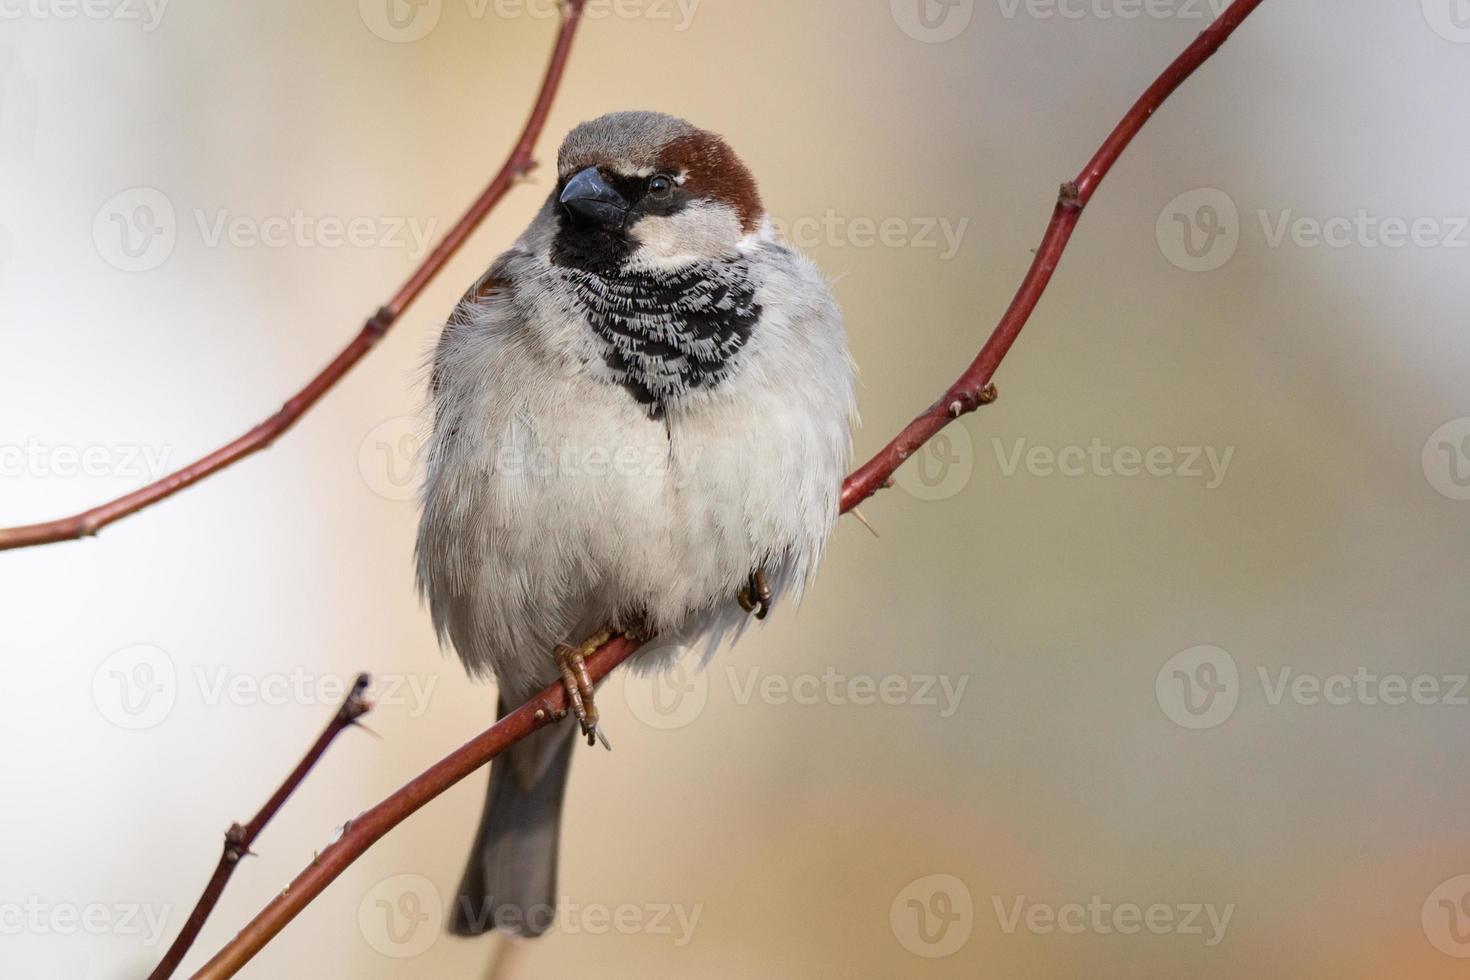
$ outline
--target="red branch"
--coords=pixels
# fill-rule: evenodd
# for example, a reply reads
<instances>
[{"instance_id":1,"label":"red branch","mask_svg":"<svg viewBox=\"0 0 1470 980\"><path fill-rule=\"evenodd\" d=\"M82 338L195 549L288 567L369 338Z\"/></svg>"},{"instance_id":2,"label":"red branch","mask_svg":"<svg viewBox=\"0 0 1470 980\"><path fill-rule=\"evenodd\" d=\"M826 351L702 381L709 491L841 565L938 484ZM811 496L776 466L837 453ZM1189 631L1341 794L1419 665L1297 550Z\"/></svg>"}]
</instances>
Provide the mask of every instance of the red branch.
<instances>
[{"instance_id":1,"label":"red branch","mask_svg":"<svg viewBox=\"0 0 1470 980\"><path fill-rule=\"evenodd\" d=\"M172 975L191 947L220 898L227 883L241 859L253 853L251 847L264 828L304 780L339 734L354 724L373 707L364 696L371 678L365 673L357 676L351 689L329 723L296 767L249 823L243 826L235 822L226 832L223 852L215 870L184 926L148 980L165 980Z\"/></svg>"},{"instance_id":2,"label":"red branch","mask_svg":"<svg viewBox=\"0 0 1470 980\"><path fill-rule=\"evenodd\" d=\"M933 406L917 417L893 441L844 481L841 510L845 513L886 485L901 462L953 419L986 403L990 379L1030 316L1050 280L1081 213L1098 185L1145 123L1179 85L1213 55L1262 0L1237 0L1159 76L1123 118L1075 181L1064 185L1040 248L1010 307L972 364ZM397 824L519 740L564 716L567 708L564 688L557 682L357 818L195 976L195 980L220 980L236 973L359 856ZM587 660L588 672L595 683L638 650L639 642L623 637L612 640Z\"/></svg>"},{"instance_id":3,"label":"red branch","mask_svg":"<svg viewBox=\"0 0 1470 980\"><path fill-rule=\"evenodd\" d=\"M376 840L423 806L492 759L511 744L566 715L567 707L565 690L558 681L379 803L348 822L340 835L197 974L194 979L231 977ZM611 641L587 659L587 670L595 682L637 650L641 643L624 636Z\"/></svg>"},{"instance_id":4,"label":"red branch","mask_svg":"<svg viewBox=\"0 0 1470 980\"><path fill-rule=\"evenodd\" d=\"M1235 0L1145 91L1074 180L1062 185L1053 214L1031 265L1009 307L971 365L939 399L907 425L892 441L845 480L841 501L845 513L887 485L896 468L951 421L994 398L985 390L1044 293L1086 205L1125 149L1165 100L1222 46L1239 25L1261 4L1262 0Z\"/></svg>"},{"instance_id":5,"label":"red branch","mask_svg":"<svg viewBox=\"0 0 1470 980\"><path fill-rule=\"evenodd\" d=\"M250 455L267 448L298 421L368 353L442 269L515 182L535 167L532 153L558 90L585 0L572 0L564 5L564 18L536 100L519 138L503 166L471 206L395 295L364 323L358 334L326 367L270 417L231 442L151 484L73 516L42 523L0 529L0 551L93 536L103 527L159 502Z\"/></svg>"}]
</instances>

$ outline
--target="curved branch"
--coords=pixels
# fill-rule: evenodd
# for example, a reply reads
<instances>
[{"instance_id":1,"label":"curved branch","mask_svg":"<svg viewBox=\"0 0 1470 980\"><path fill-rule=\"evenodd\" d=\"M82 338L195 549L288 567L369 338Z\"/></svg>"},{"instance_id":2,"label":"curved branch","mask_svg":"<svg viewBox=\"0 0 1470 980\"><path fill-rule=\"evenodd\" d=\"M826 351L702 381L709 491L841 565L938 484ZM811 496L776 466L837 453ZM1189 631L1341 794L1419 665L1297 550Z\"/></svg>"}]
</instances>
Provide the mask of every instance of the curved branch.
<instances>
[{"instance_id":1,"label":"curved branch","mask_svg":"<svg viewBox=\"0 0 1470 980\"><path fill-rule=\"evenodd\" d=\"M585 0L571 0L563 5L564 18L539 91L522 133L499 171L465 213L392 298L371 316L348 345L280 410L233 441L149 485L75 515L42 523L0 529L0 551L95 536L103 527L161 501L248 456L265 449L287 431L329 391L370 351L462 246L465 241L517 180L534 168L533 151L559 87Z\"/></svg>"},{"instance_id":2,"label":"curved branch","mask_svg":"<svg viewBox=\"0 0 1470 980\"><path fill-rule=\"evenodd\" d=\"M484 765L511 744L566 716L567 708L565 689L559 683L553 684L370 809L347 822L340 836L330 844L194 977L198 979L231 977L374 842L418 809ZM586 660L588 672L595 683L638 649L641 642L620 636L606 644Z\"/></svg>"},{"instance_id":3,"label":"curved branch","mask_svg":"<svg viewBox=\"0 0 1470 980\"><path fill-rule=\"evenodd\" d=\"M844 514L886 484L901 462L950 421L988 401L988 382L1039 301L1087 201L1129 143L1169 95L1223 44L1239 25L1264 0L1237 0L1208 28L1155 81L1112 132L1075 182L1064 185L1042 244L1011 305L973 363L935 405L915 419L892 442L844 481L841 506ZM347 825L340 835L195 976L195 980L221 980L236 973L359 856L397 824L519 740L565 716L567 708L564 688L557 682ZM639 649L640 643L622 636L609 642L586 660L588 672L595 683Z\"/></svg>"},{"instance_id":4,"label":"curved branch","mask_svg":"<svg viewBox=\"0 0 1470 980\"><path fill-rule=\"evenodd\" d=\"M1264 0L1235 0L1147 89L1109 135L1075 180L1063 184L1045 234L1027 273L1007 310L973 362L950 388L873 457L846 479L841 500L844 513L887 486L894 471L911 455L951 421L974 410L994 397L985 391L1000 364L1033 313L1047 287L1086 205L1125 149L1165 100L1223 45L1225 41Z\"/></svg>"}]
</instances>

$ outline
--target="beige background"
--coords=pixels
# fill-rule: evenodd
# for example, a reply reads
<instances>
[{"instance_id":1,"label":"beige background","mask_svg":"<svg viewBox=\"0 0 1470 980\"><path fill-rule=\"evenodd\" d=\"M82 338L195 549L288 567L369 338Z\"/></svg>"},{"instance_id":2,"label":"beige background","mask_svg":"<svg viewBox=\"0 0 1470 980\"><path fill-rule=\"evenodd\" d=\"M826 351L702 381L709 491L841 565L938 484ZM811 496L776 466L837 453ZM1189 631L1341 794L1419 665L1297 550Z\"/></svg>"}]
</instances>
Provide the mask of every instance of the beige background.
<instances>
[{"instance_id":1,"label":"beige background","mask_svg":"<svg viewBox=\"0 0 1470 980\"><path fill-rule=\"evenodd\" d=\"M1470 468L1466 267L1467 44L1452 1L1271 0L1151 124L1098 195L1036 317L999 376L1003 399L960 427L865 512L883 536L844 521L816 591L701 674L659 688L612 679L602 700L616 751L578 756L565 830L563 928L525 959L523 976L877 977L1462 976L1469 915L1448 916L1466 892L1470 706L1443 703L1466 668L1469 495L1453 479ZM260 420L332 355L414 264L392 218L446 227L499 163L521 124L554 31L545 4L423 0L395 33L377 0L288 3L97 7L89 18L59 0L25 0L0 13L0 520L10 524L70 513L141 483L144 452L182 464ZM179 925L216 859L221 830L252 813L327 718L342 681L363 668L390 680L369 735L344 737L242 867L189 964L224 942L340 825L487 723L494 697L436 651L410 578L416 367L455 298L525 224L549 188L544 170L514 192L374 355L271 452L89 541L1 556L0 969L6 976L141 977ZM1076 172L1137 92L1200 30L1211 0L1132 2L936 4L927 41L912 3L624 2L586 23L539 153L578 121L613 108L660 107L727 134L836 285L862 375L860 454L873 451L972 357L1025 269L1059 182ZM436 933L482 801L479 775L429 806L354 866L246 971L256 977L477 977L490 948ZM1126 477L1086 460L1078 476L1049 471L1041 455L1093 443L1155 453L1155 474ZM1163 933L1120 934L1066 909L1093 900L1176 916ZM335 244L330 223L279 247L252 242L250 229L296 214L358 224L358 244ZM1438 693L1390 706L1329 680L1362 670ZM1311 245L1310 225L1272 244L1278 222L1356 217L1337 246ZM1223 937L1176 930L1191 903L1231 911ZM1347 694L1334 705L1276 691L1285 670ZM1191 475L1190 446L1231 457L1221 480ZM1419 245L1383 246L1384 219L1419 222ZM1216 699L1185 708L1180 677L1210 679ZM1194 223L1196 260L1184 252L1180 220ZM1045 930L1048 909L1082 931ZM962 232L953 254L930 225ZM882 682L893 703L860 704ZM153 946L143 912L166 920Z\"/></svg>"}]
</instances>

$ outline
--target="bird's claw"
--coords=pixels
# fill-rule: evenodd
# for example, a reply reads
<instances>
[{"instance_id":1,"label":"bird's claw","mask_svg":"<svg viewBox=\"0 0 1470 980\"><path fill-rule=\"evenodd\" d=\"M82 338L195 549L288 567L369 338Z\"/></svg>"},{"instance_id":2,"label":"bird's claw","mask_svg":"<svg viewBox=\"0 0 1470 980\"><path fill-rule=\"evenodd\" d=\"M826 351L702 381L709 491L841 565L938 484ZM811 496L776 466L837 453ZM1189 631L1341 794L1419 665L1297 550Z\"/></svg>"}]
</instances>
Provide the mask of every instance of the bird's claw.
<instances>
[{"instance_id":1,"label":"bird's claw","mask_svg":"<svg viewBox=\"0 0 1470 980\"><path fill-rule=\"evenodd\" d=\"M571 712L575 715L589 746L594 746L599 742L610 751L610 743L600 728L599 715L595 702L595 690L586 667L585 658L608 641L612 635L611 631L604 630L582 642L580 648L561 643L556 647L554 653L563 684L566 690Z\"/></svg>"},{"instance_id":2,"label":"bird's claw","mask_svg":"<svg viewBox=\"0 0 1470 980\"><path fill-rule=\"evenodd\" d=\"M746 613L754 613L758 620L764 620L772 607L773 593L762 569L755 569L750 575L746 583L737 591L737 602Z\"/></svg>"}]
</instances>

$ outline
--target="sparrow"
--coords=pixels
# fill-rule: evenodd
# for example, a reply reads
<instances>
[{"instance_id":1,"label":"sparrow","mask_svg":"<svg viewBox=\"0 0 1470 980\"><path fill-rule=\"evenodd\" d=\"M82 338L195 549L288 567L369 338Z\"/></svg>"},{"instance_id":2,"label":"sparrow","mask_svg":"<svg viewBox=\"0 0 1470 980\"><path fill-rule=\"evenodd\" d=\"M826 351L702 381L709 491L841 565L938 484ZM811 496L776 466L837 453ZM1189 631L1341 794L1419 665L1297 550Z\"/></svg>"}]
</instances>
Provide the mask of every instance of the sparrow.
<instances>
[{"instance_id":1,"label":"sparrow","mask_svg":"<svg viewBox=\"0 0 1470 980\"><path fill-rule=\"evenodd\" d=\"M475 935L494 929L526 937L544 934L554 919L559 825L570 759L578 735L607 745L583 659L615 633L651 638L630 662L635 670L664 670L688 647L703 646L706 658L784 596L797 600L813 575L835 522L856 419L853 370L840 314L827 282L814 264L778 239L750 172L722 137L664 113L625 110L582 123L569 133L559 151L556 186L526 231L461 299L443 329L428 370L431 423L416 549L417 583L442 646L452 647L472 676L495 679L501 716L560 678L574 714L517 743L492 763L484 811L449 923L454 934Z\"/></svg>"}]
</instances>

